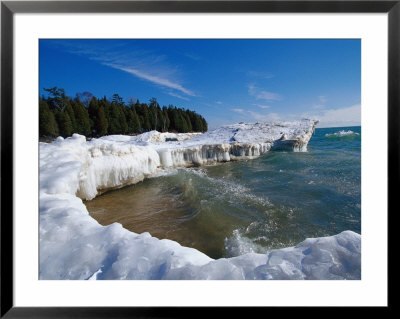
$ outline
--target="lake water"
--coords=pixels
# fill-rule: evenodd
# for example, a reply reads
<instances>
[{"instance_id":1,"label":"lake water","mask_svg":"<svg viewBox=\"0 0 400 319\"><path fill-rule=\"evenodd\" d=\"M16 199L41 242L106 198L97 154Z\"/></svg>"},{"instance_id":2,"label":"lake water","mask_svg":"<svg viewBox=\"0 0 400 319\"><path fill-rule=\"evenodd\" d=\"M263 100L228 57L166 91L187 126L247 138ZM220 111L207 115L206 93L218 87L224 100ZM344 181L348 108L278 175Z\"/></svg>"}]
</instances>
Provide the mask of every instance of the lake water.
<instances>
[{"instance_id":1,"label":"lake water","mask_svg":"<svg viewBox=\"0 0 400 319\"><path fill-rule=\"evenodd\" d=\"M270 152L256 159L223 163L205 167L175 169L163 176L147 179L140 183L117 190L107 192L85 203L91 216L104 226L118 221L126 228L137 233L147 232L160 239L166 238L179 242L182 246L194 247L213 258L230 257L250 252L265 253L272 249L293 246L308 238L334 235L346 230L351 230L361 234L361 127L345 127L341 128L317 128L308 145L308 152Z\"/></svg>"}]
</instances>

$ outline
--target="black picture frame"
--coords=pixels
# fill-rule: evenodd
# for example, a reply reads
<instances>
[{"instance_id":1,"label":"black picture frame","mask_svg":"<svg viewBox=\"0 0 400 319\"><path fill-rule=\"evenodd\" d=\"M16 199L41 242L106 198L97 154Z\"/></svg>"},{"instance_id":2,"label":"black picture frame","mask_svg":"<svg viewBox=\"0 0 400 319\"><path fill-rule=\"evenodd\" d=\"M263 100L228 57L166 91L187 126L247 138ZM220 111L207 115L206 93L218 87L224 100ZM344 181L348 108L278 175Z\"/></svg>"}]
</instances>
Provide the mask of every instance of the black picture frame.
<instances>
[{"instance_id":1,"label":"black picture frame","mask_svg":"<svg viewBox=\"0 0 400 319\"><path fill-rule=\"evenodd\" d=\"M388 219L399 210L396 191L399 186L399 161L400 127L399 123L400 88L400 0L392 1L363 0L349 1L310 1L260 1L1 1L1 279L1 317L10 318L104 318L108 317L117 318L147 317L158 318L191 317L198 314L199 309L194 310L190 307L164 307L160 308L130 307L117 308L109 307L14 307L13 298L13 157L13 17L15 13L116 13L139 12L183 13L242 12L297 13L301 12L314 13L388 13L388 130ZM226 315L226 308L202 309L200 314ZM301 312L307 310L303 308L295 308ZM241 308L237 314L248 310ZM388 309L391 305L389 297L388 304ZM388 234L392 233L388 227Z\"/></svg>"}]
</instances>

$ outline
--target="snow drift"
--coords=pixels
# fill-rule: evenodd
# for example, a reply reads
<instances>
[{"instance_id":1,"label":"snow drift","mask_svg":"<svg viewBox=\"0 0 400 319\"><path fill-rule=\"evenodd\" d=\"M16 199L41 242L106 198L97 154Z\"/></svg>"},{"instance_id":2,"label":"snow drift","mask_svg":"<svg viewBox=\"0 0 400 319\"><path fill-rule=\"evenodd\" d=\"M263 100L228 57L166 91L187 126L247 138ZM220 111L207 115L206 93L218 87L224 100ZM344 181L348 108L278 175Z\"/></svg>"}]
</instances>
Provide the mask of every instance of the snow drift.
<instances>
[{"instance_id":1,"label":"snow drift","mask_svg":"<svg viewBox=\"0 0 400 319\"><path fill-rule=\"evenodd\" d=\"M91 199L103 191L135 183L170 167L198 165L258 156L270 150L285 149L304 152L317 122L310 119L296 122L241 124L229 125L204 134L181 134L150 132L136 136L108 136L86 142L86 137L75 134L67 140L59 137L52 144L40 143L40 279L360 279L360 235L347 231L331 237L308 239L297 246L273 251L268 254L248 254L232 258L214 260L195 249L182 246L178 243L167 239L160 240L147 233L137 234L124 229L118 222L108 226L100 226L89 214L81 199Z\"/></svg>"}]
</instances>

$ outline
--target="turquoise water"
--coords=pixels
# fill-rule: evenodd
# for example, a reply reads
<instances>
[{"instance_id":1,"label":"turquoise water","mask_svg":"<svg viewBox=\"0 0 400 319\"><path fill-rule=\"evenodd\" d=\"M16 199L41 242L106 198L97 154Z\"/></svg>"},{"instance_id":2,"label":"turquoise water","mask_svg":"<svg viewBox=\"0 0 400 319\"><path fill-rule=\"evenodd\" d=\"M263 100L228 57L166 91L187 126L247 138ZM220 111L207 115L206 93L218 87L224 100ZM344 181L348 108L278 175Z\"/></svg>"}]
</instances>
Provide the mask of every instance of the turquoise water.
<instances>
[{"instance_id":1,"label":"turquoise water","mask_svg":"<svg viewBox=\"0 0 400 319\"><path fill-rule=\"evenodd\" d=\"M308 145L308 152L270 152L256 159L224 163L202 167L176 170L167 175L149 179L135 185L103 194L86 204L91 215L101 223L106 225L116 221L121 223L124 227L138 233L148 231L155 237L172 239L185 246L194 247L214 258L229 257L251 252L264 253L272 249L293 246L307 238L333 235L345 230L351 230L361 234L361 127L347 127L343 128L317 128Z\"/></svg>"}]
</instances>

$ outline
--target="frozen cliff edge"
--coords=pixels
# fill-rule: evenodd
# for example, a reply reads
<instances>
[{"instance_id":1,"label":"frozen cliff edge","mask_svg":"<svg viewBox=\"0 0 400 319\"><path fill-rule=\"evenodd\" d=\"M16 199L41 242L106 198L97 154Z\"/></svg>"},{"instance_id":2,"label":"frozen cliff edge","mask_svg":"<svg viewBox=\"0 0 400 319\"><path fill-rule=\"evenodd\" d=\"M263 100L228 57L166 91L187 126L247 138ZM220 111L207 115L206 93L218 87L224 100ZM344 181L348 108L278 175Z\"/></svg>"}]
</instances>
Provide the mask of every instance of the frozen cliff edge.
<instances>
[{"instance_id":1,"label":"frozen cliff edge","mask_svg":"<svg viewBox=\"0 0 400 319\"><path fill-rule=\"evenodd\" d=\"M81 199L91 199L103 190L134 183L154 174L161 169L169 166L163 156L167 151L187 154L203 147L213 149L196 163L196 156L182 155L182 166L237 159L242 156L257 156L275 147L287 146L304 150L311 136L316 123L311 121L301 121L290 124L240 124L229 126L201 135L192 135L151 132L134 137L124 136L109 136L87 142L84 136L76 135L68 139L59 138L51 144L40 142L40 279L360 279L360 235L347 231L331 237L308 239L297 246L273 251L268 254L248 254L232 258L214 260L193 248L183 247L174 241L152 237L149 233L137 234L127 230L117 223L103 227L90 217ZM248 150L248 155L235 154L236 147ZM250 151L265 143L265 149Z\"/></svg>"},{"instance_id":2,"label":"frozen cliff edge","mask_svg":"<svg viewBox=\"0 0 400 319\"><path fill-rule=\"evenodd\" d=\"M217 162L229 161L257 157L271 150L307 151L307 145L318 122L319 121L306 119L299 121L289 122L242 123L225 126L184 141L173 146L169 145L155 145L160 157L160 162L163 167L171 167L197 165L211 164Z\"/></svg>"}]
</instances>

